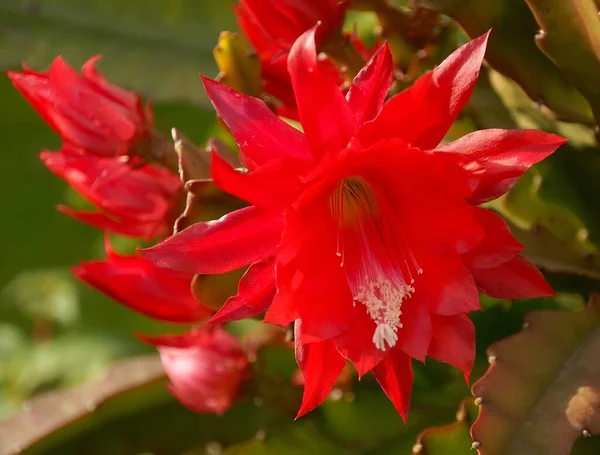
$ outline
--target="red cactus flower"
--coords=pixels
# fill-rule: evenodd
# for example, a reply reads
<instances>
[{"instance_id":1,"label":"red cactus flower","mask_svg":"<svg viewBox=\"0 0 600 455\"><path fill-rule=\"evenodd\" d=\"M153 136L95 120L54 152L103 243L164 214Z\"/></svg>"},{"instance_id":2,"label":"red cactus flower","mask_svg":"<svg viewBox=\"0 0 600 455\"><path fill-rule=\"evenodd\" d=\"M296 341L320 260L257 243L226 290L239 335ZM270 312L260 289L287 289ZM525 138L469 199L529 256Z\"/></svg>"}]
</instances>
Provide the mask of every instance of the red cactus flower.
<instances>
[{"instance_id":1,"label":"red cactus flower","mask_svg":"<svg viewBox=\"0 0 600 455\"><path fill-rule=\"evenodd\" d=\"M59 206L59 210L74 218L104 230L127 236L151 239L166 233L172 228L174 206L178 201L182 187L180 180L176 175L165 169L151 165L145 165L139 168L133 168L121 159L95 156L69 145L65 144L59 152L43 151L40 155L41 159L50 170L65 181L100 209L99 213L77 211L65 206Z\"/></svg>"},{"instance_id":2,"label":"red cactus flower","mask_svg":"<svg viewBox=\"0 0 600 455\"><path fill-rule=\"evenodd\" d=\"M240 0L240 4L236 5L235 10L240 27L253 44L260 43L260 48L271 53L271 58L290 51L295 41L306 31L320 22L319 38L324 40L340 29L343 23L349 1L328 0Z\"/></svg>"},{"instance_id":3,"label":"red cactus flower","mask_svg":"<svg viewBox=\"0 0 600 455\"><path fill-rule=\"evenodd\" d=\"M288 54L297 38L320 21L319 38L324 42L337 32L341 35L341 29L348 4L348 1L328 0L321 1L309 0L240 0L240 4L236 5L235 10L239 26L254 48L261 64L261 73L264 84L264 91L278 100L277 113L290 118L297 119L297 107L287 67ZM326 59L320 63L337 74L339 71ZM352 40L356 45L362 47L362 43ZM341 77L340 84L344 81Z\"/></svg>"},{"instance_id":4,"label":"red cactus flower","mask_svg":"<svg viewBox=\"0 0 600 455\"><path fill-rule=\"evenodd\" d=\"M96 56L87 61L83 66L80 75L74 70L60 57L55 59L47 72L36 72L25 66L22 73L10 71L7 74L11 81L43 119L59 134L64 142L84 149L92 153L104 156L125 155L142 141L148 139L152 130L153 117L149 106L144 107L139 96L109 83L94 67L100 56Z\"/></svg>"},{"instance_id":5,"label":"red cactus flower","mask_svg":"<svg viewBox=\"0 0 600 455\"><path fill-rule=\"evenodd\" d=\"M145 341L157 346L163 366L170 380L170 390L185 406L197 412L223 414L238 398L243 382L249 378L250 372L249 359L238 340L219 326L212 325L199 327L183 335L177 336L141 337Z\"/></svg>"},{"instance_id":6,"label":"red cactus flower","mask_svg":"<svg viewBox=\"0 0 600 455\"><path fill-rule=\"evenodd\" d=\"M111 248L108 238L105 244L107 259L84 262L72 268L72 273L82 281L102 292L127 307L155 319L167 322L180 323L196 323L209 316L213 313L193 298L190 286L194 274L157 267L152 261L139 255L125 256L117 253Z\"/></svg>"},{"instance_id":7,"label":"red cactus flower","mask_svg":"<svg viewBox=\"0 0 600 455\"><path fill-rule=\"evenodd\" d=\"M411 87L383 103L392 83L392 58L386 45L381 48L356 78L345 97L331 76L318 67L314 27L298 40L291 51L288 64L304 133L297 131L271 113L262 101L243 95L206 78L203 84L217 111L234 134L249 172L240 173L214 154L210 172L219 187L253 204L217 220L192 226L145 252L147 256L164 266L205 274L226 272L250 264L255 273L243 276L237 297L226 303L218 320L267 312L264 321L284 325L295 321L297 359L306 380L300 416L321 403L349 359L361 375L371 370L401 415L406 418L413 380L411 358L423 361L426 356L455 365L468 375L474 360L474 329L467 314L480 308L478 290L498 298L524 298L554 294L536 267L519 255L522 248L500 217L476 205L500 196L531 166L554 152L565 140L555 135L533 130L480 130L448 144L438 145L472 93L486 49L487 34L464 45ZM251 280L256 288L278 290L272 302L266 303L249 291Z\"/></svg>"}]
</instances>

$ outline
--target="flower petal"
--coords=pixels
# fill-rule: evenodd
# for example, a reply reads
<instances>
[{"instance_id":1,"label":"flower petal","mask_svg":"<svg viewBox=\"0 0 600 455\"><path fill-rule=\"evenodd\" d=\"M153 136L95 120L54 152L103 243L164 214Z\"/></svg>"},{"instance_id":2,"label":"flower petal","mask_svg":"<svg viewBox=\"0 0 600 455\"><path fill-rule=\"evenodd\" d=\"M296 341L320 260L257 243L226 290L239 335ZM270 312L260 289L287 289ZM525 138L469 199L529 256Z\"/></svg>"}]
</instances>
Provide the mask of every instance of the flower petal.
<instances>
[{"instance_id":1,"label":"flower petal","mask_svg":"<svg viewBox=\"0 0 600 455\"><path fill-rule=\"evenodd\" d=\"M479 292L470 270L465 267L460 259L455 257L445 257L439 256L432 262L431 260L423 266L424 273L415 280L415 285L416 292L426 292L430 303L430 309L432 313L443 315L455 315L480 310Z\"/></svg>"},{"instance_id":2,"label":"flower petal","mask_svg":"<svg viewBox=\"0 0 600 455\"><path fill-rule=\"evenodd\" d=\"M398 340L397 345L409 356L418 360L424 363L428 351L432 335L432 326L430 310L426 298L421 299L417 293L410 299L405 301L402 306L402 315L399 317L403 327L398 329Z\"/></svg>"},{"instance_id":3,"label":"flower petal","mask_svg":"<svg viewBox=\"0 0 600 455\"><path fill-rule=\"evenodd\" d=\"M370 371L384 359L391 351L388 350L384 351L378 349L373 341L376 325L370 317L362 304L358 304L354 307L350 307L348 311L354 314L354 323L350 328L334 339L337 348L340 354L352 362L356 369L360 378Z\"/></svg>"},{"instance_id":4,"label":"flower petal","mask_svg":"<svg viewBox=\"0 0 600 455\"><path fill-rule=\"evenodd\" d=\"M470 269L479 290L491 297L505 299L526 299L530 298L554 296L554 292L540 271L530 262L522 256L517 257L497 267L482 269Z\"/></svg>"},{"instance_id":5,"label":"flower petal","mask_svg":"<svg viewBox=\"0 0 600 455\"><path fill-rule=\"evenodd\" d=\"M155 246L141 252L160 266L202 274L226 273L271 256L280 239L283 221L282 213L265 212L253 206L250 206L230 213L216 220L194 224Z\"/></svg>"},{"instance_id":6,"label":"flower petal","mask_svg":"<svg viewBox=\"0 0 600 455\"><path fill-rule=\"evenodd\" d=\"M467 267L471 269L476 268L486 268L495 267L512 259L517 256L519 252L523 250L523 246L514 238L503 218L499 216L487 209L475 207L472 212L486 232L484 239L474 248L463 255L463 259Z\"/></svg>"},{"instance_id":7,"label":"flower petal","mask_svg":"<svg viewBox=\"0 0 600 455\"><path fill-rule=\"evenodd\" d=\"M496 198L505 193L527 169L552 154L561 145L568 141L560 136L537 130L517 130L485 129L468 134L457 140L436 148L435 152L453 153L461 159L465 168L470 172L474 183L474 190L471 200L472 204L479 204Z\"/></svg>"},{"instance_id":8,"label":"flower petal","mask_svg":"<svg viewBox=\"0 0 600 455\"><path fill-rule=\"evenodd\" d=\"M485 237L485 232L474 214L474 208L462 200L449 197L437 189L429 194L415 197L413 202L405 205L411 209L405 214L400 214L399 219L400 226L404 226L409 238L425 248L435 253L452 254L463 254L480 244Z\"/></svg>"},{"instance_id":9,"label":"flower petal","mask_svg":"<svg viewBox=\"0 0 600 455\"><path fill-rule=\"evenodd\" d=\"M302 167L300 162L283 158L275 159L248 173L243 173L236 170L213 150L210 171L215 184L224 191L257 206L268 208L281 209L292 202L295 196L300 192L302 187L298 175L298 170Z\"/></svg>"},{"instance_id":10,"label":"flower petal","mask_svg":"<svg viewBox=\"0 0 600 455\"><path fill-rule=\"evenodd\" d=\"M376 117L380 112L386 97L391 87L393 80L393 65L391 53L386 41L377 51L370 60L355 78L346 96L347 101L355 115L359 125Z\"/></svg>"},{"instance_id":11,"label":"flower petal","mask_svg":"<svg viewBox=\"0 0 600 455\"><path fill-rule=\"evenodd\" d=\"M467 315L463 315L448 316L432 315L433 335L429 349L428 356L434 359L454 366L460 369L464 374L467 382L475 360L475 330L473 324Z\"/></svg>"},{"instance_id":12,"label":"flower petal","mask_svg":"<svg viewBox=\"0 0 600 455\"><path fill-rule=\"evenodd\" d=\"M102 292L122 304L138 312L162 321L178 323L190 323L197 322L203 318L210 316L211 312L194 299L190 287L193 274L157 267L152 261L140 256L122 256L108 250L108 258L104 260L99 260L84 262L72 268L73 274L86 283Z\"/></svg>"},{"instance_id":13,"label":"flower petal","mask_svg":"<svg viewBox=\"0 0 600 455\"><path fill-rule=\"evenodd\" d=\"M331 74L321 69L318 63L315 41L315 34L318 27L313 27L300 36L291 49L288 59L288 69L291 77L298 106L299 116L308 142L313 155L318 158L327 152L337 152L345 146L356 130L356 120L345 98Z\"/></svg>"},{"instance_id":14,"label":"flower petal","mask_svg":"<svg viewBox=\"0 0 600 455\"><path fill-rule=\"evenodd\" d=\"M184 335L151 337L139 336L142 340L157 346L163 367L170 380L170 390L185 406L195 411L222 414L234 403L239 394L243 381L248 378L249 360L239 341L220 326L211 325L196 328Z\"/></svg>"},{"instance_id":15,"label":"flower petal","mask_svg":"<svg viewBox=\"0 0 600 455\"><path fill-rule=\"evenodd\" d=\"M322 403L328 395L340 374L346 365L346 361L337 350L332 340L306 344L301 344L301 325L300 320L297 320L295 325L296 339L295 337L296 353L296 359L304 377L304 392L301 406L296 417L296 419L307 413Z\"/></svg>"},{"instance_id":16,"label":"flower petal","mask_svg":"<svg viewBox=\"0 0 600 455\"><path fill-rule=\"evenodd\" d=\"M275 259L272 257L263 261L252 264L240 280L237 294L227 300L223 306L214 316L210 322L225 322L253 317L266 311L269 307L275 294Z\"/></svg>"},{"instance_id":17,"label":"flower petal","mask_svg":"<svg viewBox=\"0 0 600 455\"><path fill-rule=\"evenodd\" d=\"M335 237L331 235L334 224L331 218L327 201L314 203L307 202L303 198L298 200L294 208L287 209L285 217L285 227L277 254L277 285L278 291L271 308L265 318L271 322L276 315L279 322L296 314L303 322L303 343L325 340L340 334L350 326L354 314L351 310L352 306L352 299L344 272L340 265L340 259L335 253Z\"/></svg>"},{"instance_id":18,"label":"flower petal","mask_svg":"<svg viewBox=\"0 0 600 455\"><path fill-rule=\"evenodd\" d=\"M440 65L432 71L419 78L412 86L390 99L384 106L379 116L372 122L366 123L360 134L363 144L372 143L379 139L399 137L413 145L422 149L431 149L438 145L470 97L481 67L489 34L489 32L463 45L455 51Z\"/></svg>"},{"instance_id":19,"label":"flower petal","mask_svg":"<svg viewBox=\"0 0 600 455\"><path fill-rule=\"evenodd\" d=\"M94 212L78 211L63 205L58 205L57 210L64 214L84 223L93 226L98 229L124 236L151 240L163 234L165 229L163 223L158 222L151 220L145 223L138 219L128 220L121 220L112 218L101 212Z\"/></svg>"},{"instance_id":20,"label":"flower petal","mask_svg":"<svg viewBox=\"0 0 600 455\"><path fill-rule=\"evenodd\" d=\"M283 156L295 157L301 159L310 159L311 155L307 147L304 135L286 123L275 115L262 100L245 95L211 79L202 77L202 81L209 97L218 114L228 126L234 136L244 158L245 164L250 168L256 168L275 158Z\"/></svg>"},{"instance_id":21,"label":"flower petal","mask_svg":"<svg viewBox=\"0 0 600 455\"><path fill-rule=\"evenodd\" d=\"M414 377L412 367L411 357L398 349L394 349L372 370L378 382L405 422L407 418L410 405L410 400Z\"/></svg>"}]
</instances>

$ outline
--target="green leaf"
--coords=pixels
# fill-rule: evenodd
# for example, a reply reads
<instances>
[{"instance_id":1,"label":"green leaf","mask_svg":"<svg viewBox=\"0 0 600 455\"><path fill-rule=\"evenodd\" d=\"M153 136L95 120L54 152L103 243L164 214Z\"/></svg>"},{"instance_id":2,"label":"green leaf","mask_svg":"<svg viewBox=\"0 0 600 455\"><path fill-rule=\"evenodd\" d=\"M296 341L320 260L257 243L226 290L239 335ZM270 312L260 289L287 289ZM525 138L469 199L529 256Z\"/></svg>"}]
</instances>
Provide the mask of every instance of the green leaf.
<instances>
[{"instance_id":1,"label":"green leaf","mask_svg":"<svg viewBox=\"0 0 600 455\"><path fill-rule=\"evenodd\" d=\"M216 67L212 60L211 51L220 30L232 27L234 18L229 7L231 0L220 2L209 0L146 0L142 2L123 2L116 0L93 0L82 2L75 0L47 0L39 2L0 0L0 69L14 68L22 61L35 68L45 68L57 55L62 55L76 68L96 53L104 55L98 67L114 83L145 93L155 100L181 100L197 102L207 102L197 74L216 75Z\"/></svg>"},{"instance_id":2,"label":"green leaf","mask_svg":"<svg viewBox=\"0 0 600 455\"><path fill-rule=\"evenodd\" d=\"M600 351L600 300L598 296L594 296L585 310L577 312L555 311L540 311L529 313L525 319L525 326L522 331L491 346L489 350L491 366L485 376L473 385L473 395L482 400L479 416L472 428L471 434L477 444L480 455L569 455L576 439L584 435L600 433L600 363L597 356Z\"/></svg>"}]
</instances>

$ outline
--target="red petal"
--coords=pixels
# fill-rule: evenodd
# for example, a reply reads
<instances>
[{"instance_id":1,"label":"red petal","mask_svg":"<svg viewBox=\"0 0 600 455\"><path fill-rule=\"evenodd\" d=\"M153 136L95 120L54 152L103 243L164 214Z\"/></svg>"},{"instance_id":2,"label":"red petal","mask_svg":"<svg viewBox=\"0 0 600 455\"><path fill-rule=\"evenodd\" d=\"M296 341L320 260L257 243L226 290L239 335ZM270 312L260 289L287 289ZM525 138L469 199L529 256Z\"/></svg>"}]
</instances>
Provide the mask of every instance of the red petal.
<instances>
[{"instance_id":1,"label":"red petal","mask_svg":"<svg viewBox=\"0 0 600 455\"><path fill-rule=\"evenodd\" d=\"M302 345L300 341L300 321L298 320L295 327L297 333L296 340L296 359L303 373L304 379L304 390L302 403L296 418L300 417L318 406L325 400L346 364L346 361L338 352L332 340Z\"/></svg>"},{"instance_id":2,"label":"red petal","mask_svg":"<svg viewBox=\"0 0 600 455\"><path fill-rule=\"evenodd\" d=\"M444 257L440 256L432 259L423 266L423 274L417 277L415 281L415 292L425 292L429 300L432 313L443 315L455 315L480 310L479 293L477 287L469 269L465 267L459 258Z\"/></svg>"},{"instance_id":3,"label":"red petal","mask_svg":"<svg viewBox=\"0 0 600 455\"><path fill-rule=\"evenodd\" d=\"M291 76L302 126L305 132L311 151L316 158L329 151L338 153L347 143L356 130L356 120L333 75L321 69L318 63L315 42L315 33L318 28L314 27L305 32L295 43L290 52L288 59L288 69Z\"/></svg>"},{"instance_id":4,"label":"red petal","mask_svg":"<svg viewBox=\"0 0 600 455\"><path fill-rule=\"evenodd\" d=\"M180 195L181 183L176 175L169 172L164 169L148 165L138 168L134 168L118 158L108 158L96 156L65 143L59 152L42 152L39 157L49 169L100 209L102 213L79 212L66 207L58 207L62 212L77 219L102 229L124 235L151 239L166 232L172 223L172 207Z\"/></svg>"},{"instance_id":5,"label":"red petal","mask_svg":"<svg viewBox=\"0 0 600 455\"><path fill-rule=\"evenodd\" d=\"M470 97L475 83L478 77L481 64L485 53L489 32L464 45L455 51L437 68L421 77L409 88L390 99L384 106L379 116L372 122L366 124L360 135L364 143L372 143L379 139L398 137L421 149L431 149L438 145Z\"/></svg>"},{"instance_id":6,"label":"red petal","mask_svg":"<svg viewBox=\"0 0 600 455\"><path fill-rule=\"evenodd\" d=\"M296 160L276 159L249 173L243 173L236 170L213 150L210 171L215 184L224 191L240 198L254 205L267 208L281 209L292 202L295 196L300 192L302 187L297 173L302 166Z\"/></svg>"},{"instance_id":7,"label":"red petal","mask_svg":"<svg viewBox=\"0 0 600 455\"><path fill-rule=\"evenodd\" d=\"M223 306L210 321L211 323L220 322L225 322L247 318L255 316L264 312L269 308L275 294L275 261L273 256L267 260L255 263L247 270L240 280L237 294L227 300Z\"/></svg>"},{"instance_id":8,"label":"red petal","mask_svg":"<svg viewBox=\"0 0 600 455\"><path fill-rule=\"evenodd\" d=\"M414 378L412 368L411 357L407 355L399 349L394 349L372 370L378 382L405 422L407 418L410 405L411 392Z\"/></svg>"},{"instance_id":9,"label":"red petal","mask_svg":"<svg viewBox=\"0 0 600 455\"><path fill-rule=\"evenodd\" d=\"M202 274L226 273L271 256L280 240L283 218L281 213L262 211L253 205L230 213L217 220L194 224L154 247L142 250L143 254L160 266Z\"/></svg>"},{"instance_id":10,"label":"red petal","mask_svg":"<svg viewBox=\"0 0 600 455\"><path fill-rule=\"evenodd\" d=\"M274 43L284 46L288 42L292 42L298 37L298 30L301 25L297 22L300 18L300 15L280 7L286 5L279 5L273 0L241 0L241 5L243 5L243 10L252 17L254 26L260 26Z\"/></svg>"},{"instance_id":11,"label":"red petal","mask_svg":"<svg viewBox=\"0 0 600 455\"><path fill-rule=\"evenodd\" d=\"M484 269L470 269L479 290L483 292L491 297L505 299L525 299L539 297L555 296L554 292L541 273L535 266L522 256L517 257L497 267Z\"/></svg>"},{"instance_id":12,"label":"red petal","mask_svg":"<svg viewBox=\"0 0 600 455\"><path fill-rule=\"evenodd\" d=\"M454 153L463 161L463 166L471 173L475 187L471 202L476 205L496 198L506 192L527 169L553 153L560 145L564 144L567 140L556 135L537 130L512 130L488 129L474 132L454 141L436 148L436 152Z\"/></svg>"},{"instance_id":13,"label":"red petal","mask_svg":"<svg viewBox=\"0 0 600 455\"><path fill-rule=\"evenodd\" d=\"M473 213L486 232L486 236L476 247L464 254L463 259L468 268L472 269L477 268L486 268L495 267L508 261L515 257L524 247L513 237L504 219L487 209L476 207Z\"/></svg>"},{"instance_id":14,"label":"red petal","mask_svg":"<svg viewBox=\"0 0 600 455\"><path fill-rule=\"evenodd\" d=\"M249 366L249 359L237 339L220 327L211 325L197 328L185 334L177 336L139 337L145 341L157 346L163 367L171 382L170 390L185 406L197 412L210 412L222 414L232 405L239 394L242 383L246 378Z\"/></svg>"},{"instance_id":15,"label":"red petal","mask_svg":"<svg viewBox=\"0 0 600 455\"><path fill-rule=\"evenodd\" d=\"M281 298L280 290L278 290L274 297L274 298L263 319L263 322L284 327L300 317L294 306L288 302L290 301Z\"/></svg>"},{"instance_id":16,"label":"red petal","mask_svg":"<svg viewBox=\"0 0 600 455\"><path fill-rule=\"evenodd\" d=\"M205 89L217 112L229 128L234 136L244 158L245 163L252 169L273 159L284 156L295 157L301 159L309 159L311 155L307 147L304 135L277 117L266 105L262 100L245 95L230 88L218 82L202 77Z\"/></svg>"},{"instance_id":17,"label":"red petal","mask_svg":"<svg viewBox=\"0 0 600 455\"><path fill-rule=\"evenodd\" d=\"M398 331L398 347L411 357L424 362L428 351L432 335L432 325L430 311L426 298L422 299L416 294L410 299L405 301L402 306L403 313L400 317L400 322L404 325Z\"/></svg>"},{"instance_id":18,"label":"red petal","mask_svg":"<svg viewBox=\"0 0 600 455\"><path fill-rule=\"evenodd\" d=\"M108 259L85 262L72 268L73 273L81 280L109 296L120 303L138 312L159 320L178 323L190 323L197 322L205 317L210 316L211 312L194 299L190 289L190 285L193 275L188 273L175 271L158 267L148 259L138 256L122 256L109 251Z\"/></svg>"},{"instance_id":19,"label":"red petal","mask_svg":"<svg viewBox=\"0 0 600 455\"><path fill-rule=\"evenodd\" d=\"M427 194L420 193L420 197L415 197L406 215L401 214L399 221L411 239L434 253L455 254L464 254L481 243L485 236L485 232L475 216L473 207L463 200L451 197L437 187L435 191ZM444 191L450 191L450 188L445 187Z\"/></svg>"},{"instance_id":20,"label":"red petal","mask_svg":"<svg viewBox=\"0 0 600 455\"><path fill-rule=\"evenodd\" d=\"M64 205L60 205L56 207L60 212L77 220L95 227L102 230L120 235L148 240L154 239L165 232L165 228L164 224L151 221L143 224L139 219L125 220L118 220L100 212L92 212L78 211Z\"/></svg>"},{"instance_id":21,"label":"red petal","mask_svg":"<svg viewBox=\"0 0 600 455\"><path fill-rule=\"evenodd\" d=\"M376 325L367 313L365 308L362 304L358 304L347 311L354 313L354 322L352 327L334 339L338 350L340 354L352 362L357 370L359 377L363 376L381 362L391 351L383 351L377 348L373 341L373 336L375 331Z\"/></svg>"},{"instance_id":22,"label":"red petal","mask_svg":"<svg viewBox=\"0 0 600 455\"><path fill-rule=\"evenodd\" d=\"M391 53L386 42L376 52L371 59L359 73L354 80L346 96L348 102L357 119L359 125L376 117L380 112L393 81L393 63Z\"/></svg>"},{"instance_id":23,"label":"red petal","mask_svg":"<svg viewBox=\"0 0 600 455\"><path fill-rule=\"evenodd\" d=\"M475 360L475 329L469 317L464 315L446 316L432 315L433 335L429 349L428 356L434 359L454 366L460 369L464 374L467 382Z\"/></svg>"},{"instance_id":24,"label":"red petal","mask_svg":"<svg viewBox=\"0 0 600 455\"><path fill-rule=\"evenodd\" d=\"M336 336L348 328L353 320L352 299L343 270L335 253L335 238L331 230L333 223L327 201L307 202L303 198L298 201L294 209L288 209L285 218L285 227L277 254L277 284L278 292L272 307L266 315L266 320L282 322L287 318L296 315L303 320L303 342L321 341Z\"/></svg>"}]
</instances>

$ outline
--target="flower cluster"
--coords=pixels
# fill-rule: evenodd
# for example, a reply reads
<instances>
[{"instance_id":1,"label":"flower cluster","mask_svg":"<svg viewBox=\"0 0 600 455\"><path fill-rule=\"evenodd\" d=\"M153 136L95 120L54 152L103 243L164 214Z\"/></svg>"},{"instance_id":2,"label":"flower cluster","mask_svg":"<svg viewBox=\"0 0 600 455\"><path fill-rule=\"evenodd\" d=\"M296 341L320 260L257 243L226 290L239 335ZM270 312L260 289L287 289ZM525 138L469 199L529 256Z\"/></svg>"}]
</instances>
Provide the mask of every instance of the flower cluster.
<instances>
[{"instance_id":1,"label":"flower cluster","mask_svg":"<svg viewBox=\"0 0 600 455\"><path fill-rule=\"evenodd\" d=\"M40 157L48 169L61 178L96 207L95 211L81 211L59 205L60 212L105 231L107 259L84 262L72 269L75 276L131 309L163 322L198 324L189 333L179 336L151 338L145 339L157 346L165 369L171 380L173 393L191 408L204 412L223 413L237 397L243 379L247 377L248 358L239 341L219 327L206 327L205 322L213 313L194 298L190 287L194 274L161 268L138 253L131 256L120 255L110 246L109 233L151 241L164 238L172 233L174 223L182 212L185 199L183 184L177 172L168 166L175 152L154 128L152 111L149 104L143 107L140 96L108 83L94 67L98 57L88 60L79 75L59 57L52 64L48 72L36 72L26 67L23 72L8 72L9 78L40 115L60 136L64 144L58 152L42 151Z\"/></svg>"},{"instance_id":2,"label":"flower cluster","mask_svg":"<svg viewBox=\"0 0 600 455\"><path fill-rule=\"evenodd\" d=\"M59 152L42 152L44 164L99 208L94 212L81 212L62 207L61 211L110 233L162 241L129 257L115 253L107 240L107 259L82 263L73 269L77 277L132 309L159 320L197 325L184 335L143 338L158 348L174 394L187 406L198 411L223 413L235 400L249 372L249 358L238 340L223 329L224 322L266 314L263 321L284 327L293 325L296 360L302 372L304 394L298 416L319 406L350 362L361 376L371 372L403 418L407 416L413 382L412 360L431 358L456 366L468 378L474 362L476 333L468 314L480 309L479 292L498 298L527 298L554 294L539 270L519 254L524 247L514 239L502 218L480 205L504 195L525 171L551 154L566 140L538 130L480 130L448 143L443 139L472 94L483 61L489 33L466 43L407 89L392 96L396 72L388 44L381 44L372 55L341 31L348 3L335 0L241 0L235 9L240 27L258 53L265 90L280 102L276 107L203 76L204 90L239 147L241 165L234 167L214 144L209 165L212 181L204 178L182 182L168 159L173 153L154 129L150 107L143 107L139 97L110 84L98 74L91 59L79 75L58 58L47 73L8 73L14 84L65 142ZM182 214L186 188L212 189L240 203L215 220L185 223L186 228L171 235L173 223ZM236 291L215 314L193 297L189 287L194 275L220 275L232 272L243 273ZM343 58L369 60L346 87L348 72L340 62ZM282 120L280 115L298 119L301 131Z\"/></svg>"}]
</instances>

